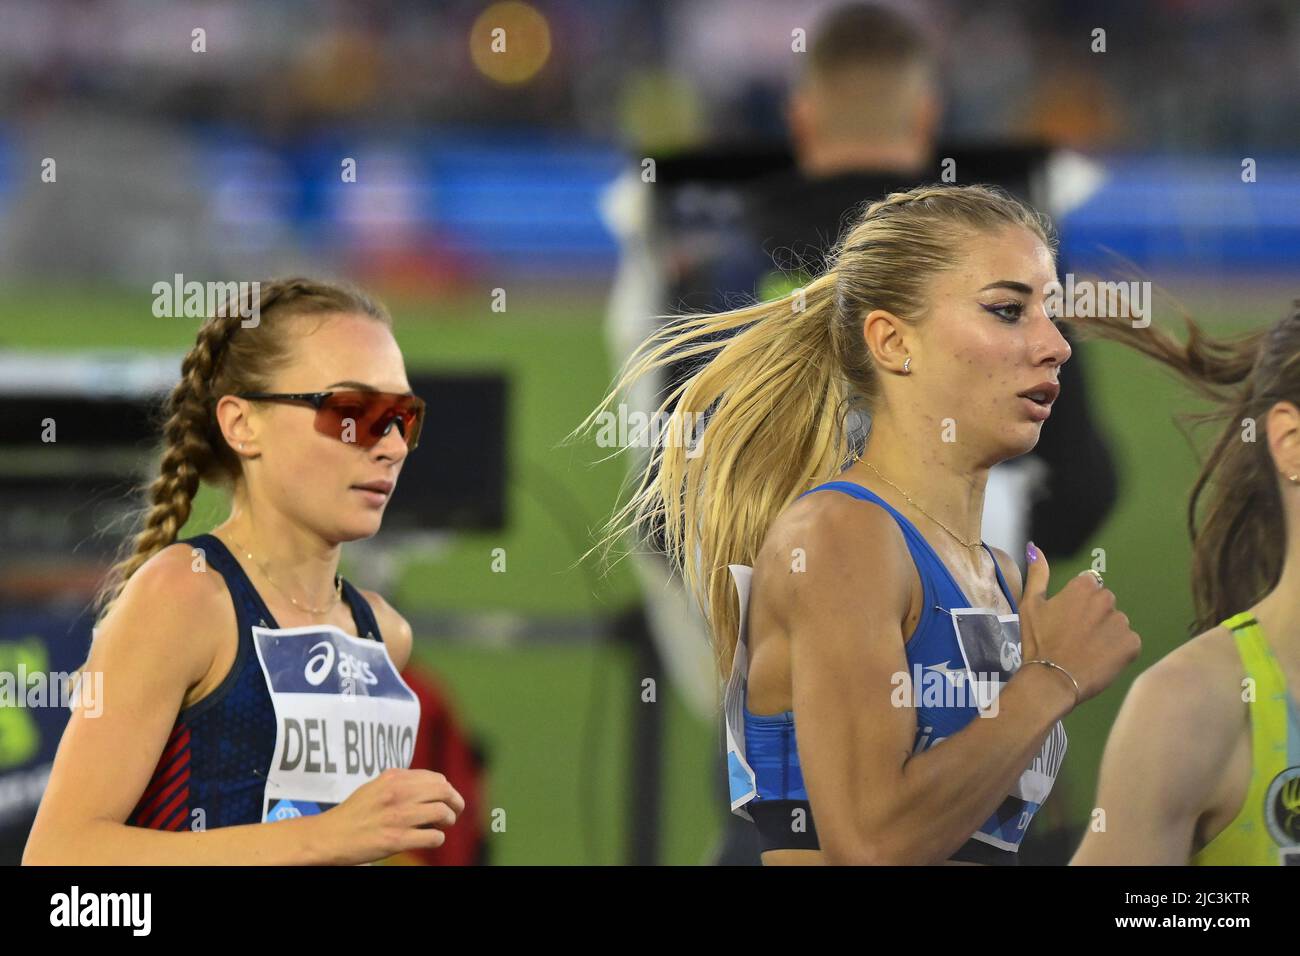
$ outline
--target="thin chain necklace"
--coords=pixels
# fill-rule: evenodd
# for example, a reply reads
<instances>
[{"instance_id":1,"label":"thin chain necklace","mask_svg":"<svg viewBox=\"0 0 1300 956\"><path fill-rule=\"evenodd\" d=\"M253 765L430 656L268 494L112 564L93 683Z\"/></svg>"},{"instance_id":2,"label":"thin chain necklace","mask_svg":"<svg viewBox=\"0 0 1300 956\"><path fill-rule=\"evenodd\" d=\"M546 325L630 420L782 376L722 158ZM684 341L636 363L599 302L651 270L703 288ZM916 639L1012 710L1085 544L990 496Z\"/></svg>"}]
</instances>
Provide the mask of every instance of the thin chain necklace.
<instances>
[{"instance_id":1,"label":"thin chain necklace","mask_svg":"<svg viewBox=\"0 0 1300 956\"><path fill-rule=\"evenodd\" d=\"M342 579L336 572L335 579L335 591L333 600L323 608L314 608L301 604L271 577L266 567L261 563L245 548L231 537L230 542L240 550L244 552L248 560L253 563L272 585L297 608L311 614L319 616L328 613L341 599Z\"/></svg>"},{"instance_id":2,"label":"thin chain necklace","mask_svg":"<svg viewBox=\"0 0 1300 956\"><path fill-rule=\"evenodd\" d=\"M936 524L961 544L968 548L981 547L981 541L977 540L973 542L967 541L957 534L919 505L901 488L882 474L871 462L863 461L860 455L855 458L855 461L862 461L880 478L901 494L909 504Z\"/></svg>"}]
</instances>

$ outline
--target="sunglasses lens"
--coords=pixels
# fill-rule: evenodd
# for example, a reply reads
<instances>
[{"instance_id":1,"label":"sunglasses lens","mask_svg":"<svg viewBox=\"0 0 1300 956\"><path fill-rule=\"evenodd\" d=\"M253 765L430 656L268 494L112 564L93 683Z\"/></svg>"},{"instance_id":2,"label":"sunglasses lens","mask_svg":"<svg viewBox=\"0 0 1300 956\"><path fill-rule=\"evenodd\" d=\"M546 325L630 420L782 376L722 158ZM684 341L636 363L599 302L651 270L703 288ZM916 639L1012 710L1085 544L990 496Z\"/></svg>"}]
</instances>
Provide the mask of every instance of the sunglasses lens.
<instances>
[{"instance_id":1,"label":"sunglasses lens","mask_svg":"<svg viewBox=\"0 0 1300 956\"><path fill-rule=\"evenodd\" d=\"M424 404L422 400L416 398L409 412L408 421L404 428L404 433L409 448L413 450L417 447L423 422L424 412Z\"/></svg>"},{"instance_id":2,"label":"sunglasses lens","mask_svg":"<svg viewBox=\"0 0 1300 956\"><path fill-rule=\"evenodd\" d=\"M318 412L316 426L318 431L331 437L366 448L375 446L395 423L400 428L409 448L415 448L423 411L423 402L415 396L373 392L337 392L328 398Z\"/></svg>"}]
</instances>

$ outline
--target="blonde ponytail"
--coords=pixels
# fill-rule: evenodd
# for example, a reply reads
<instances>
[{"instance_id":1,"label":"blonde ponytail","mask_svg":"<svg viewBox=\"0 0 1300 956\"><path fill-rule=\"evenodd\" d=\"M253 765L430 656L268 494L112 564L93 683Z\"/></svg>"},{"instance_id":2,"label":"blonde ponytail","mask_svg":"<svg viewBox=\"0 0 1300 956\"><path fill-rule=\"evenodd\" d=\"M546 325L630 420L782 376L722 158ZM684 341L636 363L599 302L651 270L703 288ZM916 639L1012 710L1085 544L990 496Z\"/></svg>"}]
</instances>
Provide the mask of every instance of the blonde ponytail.
<instances>
[{"instance_id":1,"label":"blonde ponytail","mask_svg":"<svg viewBox=\"0 0 1300 956\"><path fill-rule=\"evenodd\" d=\"M684 359L709 356L707 364L668 392L653 418L667 420L669 441L656 443L628 501L611 516L596 547L606 554L627 533L644 540L662 523L665 552L707 613L720 673L729 668L737 637L739 611L727 565L752 565L772 524L799 494L840 472L851 454L844 416L853 402L869 407L878 399L878 377L863 336L862 321L871 309L887 309L905 321L916 322L924 314L929 277L953 264L962 239L972 232L1018 224L1052 245L1048 227L1037 214L999 191L986 187L932 186L899 193L865 207L818 277L785 297L721 313L673 317L629 358L610 393L569 437L588 431L636 381ZM698 444L675 439L695 435Z\"/></svg>"}]
</instances>

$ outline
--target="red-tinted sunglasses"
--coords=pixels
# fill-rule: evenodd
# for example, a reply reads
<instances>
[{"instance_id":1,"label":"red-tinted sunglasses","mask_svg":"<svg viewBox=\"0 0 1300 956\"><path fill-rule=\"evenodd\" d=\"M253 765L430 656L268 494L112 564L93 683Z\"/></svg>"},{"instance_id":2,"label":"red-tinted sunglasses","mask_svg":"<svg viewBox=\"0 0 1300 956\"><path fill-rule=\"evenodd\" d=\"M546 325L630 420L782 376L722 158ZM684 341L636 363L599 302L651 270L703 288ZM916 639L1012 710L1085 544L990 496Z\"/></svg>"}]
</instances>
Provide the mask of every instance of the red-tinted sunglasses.
<instances>
[{"instance_id":1,"label":"red-tinted sunglasses","mask_svg":"<svg viewBox=\"0 0 1300 956\"><path fill-rule=\"evenodd\" d=\"M398 423L410 451L417 447L425 410L425 401L411 394L356 390L306 393L274 393L252 392L238 393L237 397L249 400L308 403L316 409L315 429L324 435L365 448L373 447L386 435L393 424ZM352 427L350 436L348 432L349 421Z\"/></svg>"}]
</instances>

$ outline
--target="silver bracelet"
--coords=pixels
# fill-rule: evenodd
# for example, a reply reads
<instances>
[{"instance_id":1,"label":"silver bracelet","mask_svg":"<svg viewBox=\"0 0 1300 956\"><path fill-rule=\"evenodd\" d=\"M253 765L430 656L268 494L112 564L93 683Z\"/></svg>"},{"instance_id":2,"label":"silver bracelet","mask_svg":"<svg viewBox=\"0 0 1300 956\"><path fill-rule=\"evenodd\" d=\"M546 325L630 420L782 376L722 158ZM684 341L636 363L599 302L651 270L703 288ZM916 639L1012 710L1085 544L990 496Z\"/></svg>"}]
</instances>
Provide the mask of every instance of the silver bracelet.
<instances>
[{"instance_id":1,"label":"silver bracelet","mask_svg":"<svg viewBox=\"0 0 1300 956\"><path fill-rule=\"evenodd\" d=\"M1023 662L1023 664L1031 664L1033 663L1042 664L1059 670L1069 678L1074 686L1076 695L1075 706L1079 703L1081 695L1081 691L1076 679L1064 668L1052 661L1045 659L1032 659Z\"/></svg>"}]
</instances>

